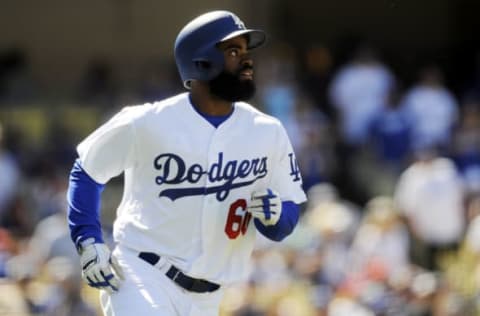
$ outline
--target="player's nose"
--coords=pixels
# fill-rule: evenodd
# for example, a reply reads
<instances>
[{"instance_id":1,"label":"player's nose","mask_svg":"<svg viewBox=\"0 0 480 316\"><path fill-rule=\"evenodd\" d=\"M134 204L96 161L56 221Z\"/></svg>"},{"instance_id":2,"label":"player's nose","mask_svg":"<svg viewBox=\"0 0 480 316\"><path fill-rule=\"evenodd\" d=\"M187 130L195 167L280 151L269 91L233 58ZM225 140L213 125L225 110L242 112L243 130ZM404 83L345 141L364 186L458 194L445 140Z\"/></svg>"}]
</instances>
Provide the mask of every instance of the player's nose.
<instances>
[{"instance_id":1,"label":"player's nose","mask_svg":"<svg viewBox=\"0 0 480 316\"><path fill-rule=\"evenodd\" d=\"M241 64L240 65L242 69L253 69L253 59L249 56L247 56L241 60Z\"/></svg>"}]
</instances>

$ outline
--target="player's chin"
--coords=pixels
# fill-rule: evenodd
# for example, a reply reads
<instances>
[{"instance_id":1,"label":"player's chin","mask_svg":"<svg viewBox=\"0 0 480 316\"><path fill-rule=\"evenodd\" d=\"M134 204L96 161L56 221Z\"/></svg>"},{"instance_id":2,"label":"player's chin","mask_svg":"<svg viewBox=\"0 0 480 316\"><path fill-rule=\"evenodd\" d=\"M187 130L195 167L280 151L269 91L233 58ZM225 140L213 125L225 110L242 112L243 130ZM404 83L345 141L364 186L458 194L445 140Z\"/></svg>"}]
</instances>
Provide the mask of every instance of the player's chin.
<instances>
[{"instance_id":1,"label":"player's chin","mask_svg":"<svg viewBox=\"0 0 480 316\"><path fill-rule=\"evenodd\" d=\"M240 85L236 91L237 101L247 101L254 97L256 91L256 87L254 82L253 79L246 79L244 80L240 80Z\"/></svg>"}]
</instances>

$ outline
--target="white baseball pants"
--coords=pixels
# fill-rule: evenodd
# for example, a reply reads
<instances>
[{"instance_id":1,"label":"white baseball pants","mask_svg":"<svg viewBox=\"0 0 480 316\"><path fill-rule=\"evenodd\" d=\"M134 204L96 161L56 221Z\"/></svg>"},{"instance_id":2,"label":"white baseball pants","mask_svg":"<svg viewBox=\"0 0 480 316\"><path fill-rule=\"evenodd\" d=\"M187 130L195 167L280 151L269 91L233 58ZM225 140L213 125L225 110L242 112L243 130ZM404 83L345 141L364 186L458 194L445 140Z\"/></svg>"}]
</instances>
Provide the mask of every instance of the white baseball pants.
<instances>
[{"instance_id":1,"label":"white baseball pants","mask_svg":"<svg viewBox=\"0 0 480 316\"><path fill-rule=\"evenodd\" d=\"M213 292L207 293L195 293L187 291L179 286L166 276L161 262L154 267L138 257L138 253L130 249L118 245L113 252L123 270L125 278L120 287L118 292L111 294L105 291L100 291L100 302L105 316L212 316L218 316L220 303L223 297L224 290L221 288ZM164 262L165 268L169 267L168 263Z\"/></svg>"}]
</instances>

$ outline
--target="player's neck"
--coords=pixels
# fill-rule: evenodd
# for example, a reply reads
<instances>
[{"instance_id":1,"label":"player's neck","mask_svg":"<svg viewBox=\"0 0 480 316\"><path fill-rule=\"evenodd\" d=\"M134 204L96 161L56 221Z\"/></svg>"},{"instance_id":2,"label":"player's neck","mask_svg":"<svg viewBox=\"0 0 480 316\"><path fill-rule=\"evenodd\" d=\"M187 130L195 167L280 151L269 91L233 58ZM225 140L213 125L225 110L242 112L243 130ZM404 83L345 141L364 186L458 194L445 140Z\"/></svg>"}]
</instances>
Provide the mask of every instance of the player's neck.
<instances>
[{"instance_id":1,"label":"player's neck","mask_svg":"<svg viewBox=\"0 0 480 316\"><path fill-rule=\"evenodd\" d=\"M195 108L200 112L212 116L224 116L230 114L233 106L232 102L227 101L207 93L202 93L195 90L190 92L190 101Z\"/></svg>"}]
</instances>

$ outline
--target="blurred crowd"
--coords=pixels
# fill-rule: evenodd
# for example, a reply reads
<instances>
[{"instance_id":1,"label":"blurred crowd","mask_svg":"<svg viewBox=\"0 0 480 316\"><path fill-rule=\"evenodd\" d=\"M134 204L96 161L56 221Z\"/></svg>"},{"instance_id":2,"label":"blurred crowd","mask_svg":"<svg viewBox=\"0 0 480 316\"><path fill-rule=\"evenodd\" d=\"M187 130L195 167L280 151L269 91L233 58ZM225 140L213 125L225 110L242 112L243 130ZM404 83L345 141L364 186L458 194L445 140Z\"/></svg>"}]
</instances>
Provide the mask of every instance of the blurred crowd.
<instances>
[{"instance_id":1,"label":"blurred crowd","mask_svg":"<svg viewBox=\"0 0 480 316\"><path fill-rule=\"evenodd\" d=\"M281 243L273 243L259 235L249 281L228 289L222 307L222 316L319 316L323 315L456 316L480 315L480 59L471 65L472 77L453 91L441 65L429 60L415 69L414 80L403 79L374 46L361 42L346 59L339 61L329 48L323 45L313 45L299 52L287 45L276 45L260 57L256 66L258 92L253 104L282 121L291 137L309 200L302 208L300 221L294 233ZM124 105L154 101L182 91L173 64L156 63L145 68L134 85L123 88L111 64L104 60L93 60L66 103L93 110L89 116L74 115L73 122L88 121L78 132L59 114L64 107L41 106L53 102L51 93L42 93L41 84L34 81L26 55L13 49L0 56L0 292L0 315L99 315L96 291L82 285L77 254L69 238L65 199L69 170L75 158L75 144L98 124ZM111 243L111 227L116 205L121 198L122 182L120 177L107 186L102 207L102 218L107 239ZM46 127L34 119L28 122L38 127L29 131L22 130L22 115L41 111L49 121ZM40 140L37 130L46 130Z\"/></svg>"}]
</instances>

